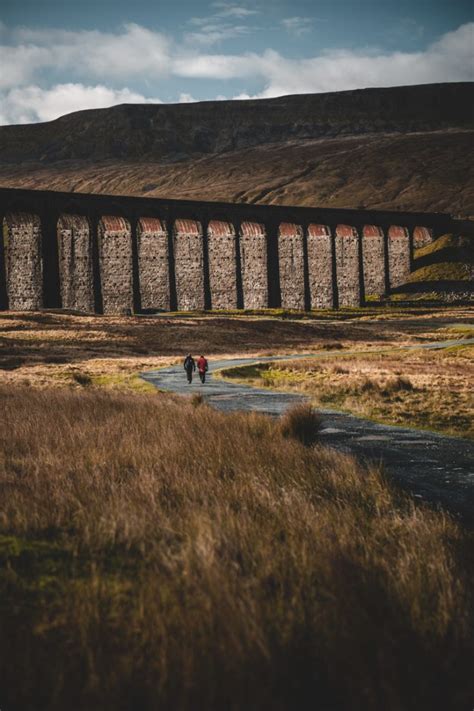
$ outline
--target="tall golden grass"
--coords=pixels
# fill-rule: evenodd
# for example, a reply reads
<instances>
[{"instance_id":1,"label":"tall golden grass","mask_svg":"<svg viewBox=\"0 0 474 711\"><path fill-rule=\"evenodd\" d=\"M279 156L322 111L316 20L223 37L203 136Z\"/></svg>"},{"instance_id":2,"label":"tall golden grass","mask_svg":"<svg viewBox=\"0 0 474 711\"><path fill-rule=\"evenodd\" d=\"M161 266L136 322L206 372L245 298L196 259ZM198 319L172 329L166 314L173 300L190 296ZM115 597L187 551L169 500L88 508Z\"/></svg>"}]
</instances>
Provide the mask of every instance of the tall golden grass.
<instances>
[{"instance_id":1,"label":"tall golden grass","mask_svg":"<svg viewBox=\"0 0 474 711\"><path fill-rule=\"evenodd\" d=\"M260 415L229 415L152 395L131 396L90 391L0 390L3 416L0 468L0 556L1 709L20 709L299 709L461 709L468 701L472 614L469 590L474 576L468 562L469 536L445 515L415 507L410 499L392 490L378 470L360 466L353 459L322 448L306 446L283 434L279 423Z\"/></svg>"}]
</instances>

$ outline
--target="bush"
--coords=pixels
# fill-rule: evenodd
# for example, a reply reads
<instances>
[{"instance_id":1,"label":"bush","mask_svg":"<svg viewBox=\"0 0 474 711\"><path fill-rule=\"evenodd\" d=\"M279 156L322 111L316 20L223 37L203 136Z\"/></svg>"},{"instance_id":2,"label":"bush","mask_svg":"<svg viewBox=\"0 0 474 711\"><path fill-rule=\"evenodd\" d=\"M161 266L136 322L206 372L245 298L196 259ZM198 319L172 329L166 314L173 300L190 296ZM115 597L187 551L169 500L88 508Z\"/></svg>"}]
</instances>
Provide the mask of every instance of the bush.
<instances>
[{"instance_id":1,"label":"bush","mask_svg":"<svg viewBox=\"0 0 474 711\"><path fill-rule=\"evenodd\" d=\"M198 407L204 404L204 398L202 394L200 393L194 393L191 398L191 403L193 407Z\"/></svg>"},{"instance_id":2,"label":"bush","mask_svg":"<svg viewBox=\"0 0 474 711\"><path fill-rule=\"evenodd\" d=\"M392 386L393 390L397 390L412 391L415 389L411 381L408 377L400 376L391 381Z\"/></svg>"},{"instance_id":3,"label":"bush","mask_svg":"<svg viewBox=\"0 0 474 711\"><path fill-rule=\"evenodd\" d=\"M88 375L87 374L78 372L77 374L76 372L72 374L72 379L78 384L82 386L88 386L92 384L92 378Z\"/></svg>"},{"instance_id":4,"label":"bush","mask_svg":"<svg viewBox=\"0 0 474 711\"><path fill-rule=\"evenodd\" d=\"M321 427L321 418L314 408L309 404L299 404L287 411L283 416L281 420L281 431L284 437L294 439L309 447L317 443L319 431Z\"/></svg>"},{"instance_id":5,"label":"bush","mask_svg":"<svg viewBox=\"0 0 474 711\"><path fill-rule=\"evenodd\" d=\"M387 380L378 380L365 377L360 386L360 393L375 393L387 396L394 394L401 391L414 391L415 387L409 378L401 376L385 379Z\"/></svg>"}]
</instances>

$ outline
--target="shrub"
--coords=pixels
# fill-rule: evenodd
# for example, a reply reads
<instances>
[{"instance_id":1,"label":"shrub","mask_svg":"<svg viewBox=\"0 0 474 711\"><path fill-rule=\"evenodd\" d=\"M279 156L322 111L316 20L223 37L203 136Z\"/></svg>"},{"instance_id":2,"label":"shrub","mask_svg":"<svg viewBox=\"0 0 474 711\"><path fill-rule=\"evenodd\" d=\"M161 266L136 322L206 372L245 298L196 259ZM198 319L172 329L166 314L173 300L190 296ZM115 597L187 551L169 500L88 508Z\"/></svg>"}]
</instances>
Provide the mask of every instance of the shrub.
<instances>
[{"instance_id":1,"label":"shrub","mask_svg":"<svg viewBox=\"0 0 474 711\"><path fill-rule=\"evenodd\" d=\"M198 407L204 404L204 398L202 394L200 393L194 393L191 398L191 403L193 407Z\"/></svg>"},{"instance_id":2,"label":"shrub","mask_svg":"<svg viewBox=\"0 0 474 711\"><path fill-rule=\"evenodd\" d=\"M78 384L82 386L88 386L92 384L92 378L88 375L84 373L76 372L75 371L72 375L72 379Z\"/></svg>"},{"instance_id":3,"label":"shrub","mask_svg":"<svg viewBox=\"0 0 474 711\"><path fill-rule=\"evenodd\" d=\"M292 438L309 447L316 443L321 425L321 418L314 408L309 404L300 404L295 406L286 412L281 419L280 425L283 436L287 438Z\"/></svg>"},{"instance_id":4,"label":"shrub","mask_svg":"<svg viewBox=\"0 0 474 711\"><path fill-rule=\"evenodd\" d=\"M413 384L409 378L401 376L385 379L387 380L379 380L365 377L360 386L360 392L365 393L370 393L372 392L387 396L394 394L401 391L413 391L415 388Z\"/></svg>"},{"instance_id":5,"label":"shrub","mask_svg":"<svg viewBox=\"0 0 474 711\"><path fill-rule=\"evenodd\" d=\"M413 383L411 381L408 377L400 376L391 381L391 387L395 390L413 391L414 389Z\"/></svg>"}]
</instances>

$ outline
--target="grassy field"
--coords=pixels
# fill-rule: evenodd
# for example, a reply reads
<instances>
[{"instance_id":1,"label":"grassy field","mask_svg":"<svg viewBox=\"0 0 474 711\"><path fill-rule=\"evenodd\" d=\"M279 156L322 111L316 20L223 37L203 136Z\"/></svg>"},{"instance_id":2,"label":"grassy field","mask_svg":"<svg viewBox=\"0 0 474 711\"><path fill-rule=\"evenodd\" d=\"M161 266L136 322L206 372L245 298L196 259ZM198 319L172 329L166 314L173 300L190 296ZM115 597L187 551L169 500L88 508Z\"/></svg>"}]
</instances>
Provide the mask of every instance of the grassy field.
<instances>
[{"instance_id":1,"label":"grassy field","mask_svg":"<svg viewBox=\"0 0 474 711\"><path fill-rule=\"evenodd\" d=\"M467 437L474 437L474 421L472 384L474 380L474 346L466 345L442 350L369 353L353 356L338 351L321 359L305 359L250 366L223 371L222 376L274 388L302 392L310 396L316 406L347 411L376 420L400 425L416 427ZM473 335L471 330L467 329L449 330L451 338Z\"/></svg>"},{"instance_id":2,"label":"grassy field","mask_svg":"<svg viewBox=\"0 0 474 711\"><path fill-rule=\"evenodd\" d=\"M57 387L104 389L133 392L153 392L153 387L139 378L139 373L175 362L188 352L205 353L211 361L217 357L244 355L266 355L328 351L330 358L239 372L238 376L250 377L271 386L303 390L311 395L317 404L354 411L367 417L465 435L472 434L472 413L469 385L472 380L472 348L452 349L446 352L424 352L376 355L375 351L438 340L473 337L473 309L464 307L428 308L391 308L381 309L355 309L297 314L276 310L263 314L252 312L241 314L173 314L160 317L102 317L55 313L4 313L0 315L0 384L46 388ZM369 354L352 359L344 355L347 350L365 351Z\"/></svg>"},{"instance_id":3,"label":"grassy field","mask_svg":"<svg viewBox=\"0 0 474 711\"><path fill-rule=\"evenodd\" d=\"M380 471L360 465L354 459L311 444L317 436L317 418L302 413L280 423L264 416L216 413L198 402L157 393L137 377L138 372L175 361L188 351L214 356L328 351L328 383L356 376L335 370L354 361L342 355L349 347L373 351L366 365L377 379L381 362L376 349L470 335L472 312L464 309L421 309L354 311L299 317L286 313L205 316L196 314L148 318L104 318L53 313L1 315L0 320L0 398L5 426L1 429L0 464L0 708L10 711L154 711L160 709L273 709L374 710L464 709L470 702L469 663L472 656L472 533L463 530L446 515L425 509L388 485ZM471 366L461 350L430 355L438 364L437 378L466 377ZM417 375L431 365L407 359L408 377L418 389ZM430 372L425 382L436 383Z\"/></svg>"},{"instance_id":4,"label":"grassy field","mask_svg":"<svg viewBox=\"0 0 474 711\"><path fill-rule=\"evenodd\" d=\"M424 307L412 308L389 307L313 312L309 314L294 313L277 310L263 313L182 314L169 314L158 317L114 317L84 316L52 312L38 313L0 313L0 383L41 387L80 387L84 385L136 390L142 387L135 376L140 372L169 364L190 351L195 354L203 352L212 360L215 356L264 355L283 353L307 353L332 348L373 349L454 337L450 328L472 328L474 309L462 307L428 308Z\"/></svg>"},{"instance_id":5,"label":"grassy field","mask_svg":"<svg viewBox=\"0 0 474 711\"><path fill-rule=\"evenodd\" d=\"M409 498L393 491L378 470L361 467L351 458L321 448L305 447L292 436L296 429L259 415L227 415L160 395L2 387L0 395L6 426L1 431L0 485L3 493L0 515L0 625L1 707L9 710L188 709L352 709L369 710L460 709L469 707L473 578L470 536L444 515L415 506Z\"/></svg>"}]
</instances>

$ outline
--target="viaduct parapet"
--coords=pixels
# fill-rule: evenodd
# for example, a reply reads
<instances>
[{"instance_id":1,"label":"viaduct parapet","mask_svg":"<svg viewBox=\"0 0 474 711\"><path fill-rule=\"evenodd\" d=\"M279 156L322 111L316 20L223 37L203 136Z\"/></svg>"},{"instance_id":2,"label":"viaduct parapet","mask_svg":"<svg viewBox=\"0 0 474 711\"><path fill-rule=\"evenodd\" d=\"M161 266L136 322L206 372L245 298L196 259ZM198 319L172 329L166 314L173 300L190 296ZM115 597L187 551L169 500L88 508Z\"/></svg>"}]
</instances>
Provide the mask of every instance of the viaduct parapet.
<instances>
[{"instance_id":1,"label":"viaduct parapet","mask_svg":"<svg viewBox=\"0 0 474 711\"><path fill-rule=\"evenodd\" d=\"M413 249L444 233L460 231L460 222L448 214L315 208L188 201L0 188L0 216L3 226L0 244L0 309L33 310L44 308L62 308L108 314L174 310L287 308L296 310L360 306L369 297L379 297L406 282L412 265Z\"/></svg>"}]
</instances>

